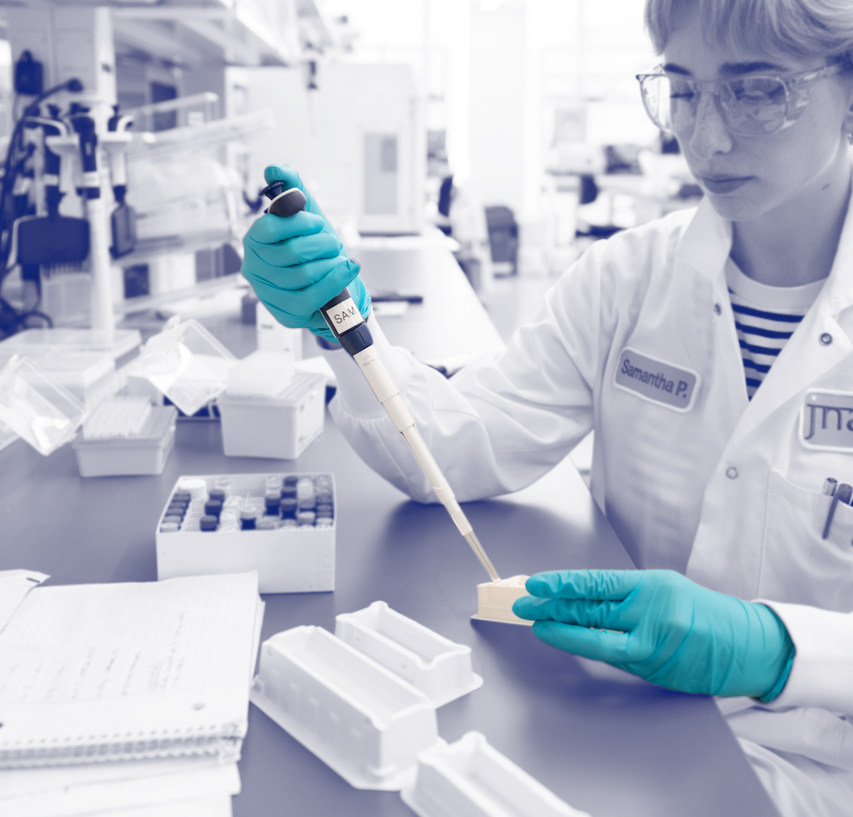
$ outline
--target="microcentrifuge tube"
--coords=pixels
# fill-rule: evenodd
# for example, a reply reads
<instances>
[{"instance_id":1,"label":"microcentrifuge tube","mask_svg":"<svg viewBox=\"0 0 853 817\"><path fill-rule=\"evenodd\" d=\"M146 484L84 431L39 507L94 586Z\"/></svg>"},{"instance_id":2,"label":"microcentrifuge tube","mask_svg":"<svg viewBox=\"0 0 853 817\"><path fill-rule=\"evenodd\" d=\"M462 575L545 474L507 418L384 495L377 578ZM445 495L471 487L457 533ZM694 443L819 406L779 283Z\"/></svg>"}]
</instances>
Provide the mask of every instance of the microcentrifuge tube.
<instances>
[{"instance_id":1,"label":"microcentrifuge tube","mask_svg":"<svg viewBox=\"0 0 853 817\"><path fill-rule=\"evenodd\" d=\"M278 516L280 511L280 505L281 499L279 490L267 491L264 498L265 506L265 514L269 516Z\"/></svg>"},{"instance_id":2,"label":"microcentrifuge tube","mask_svg":"<svg viewBox=\"0 0 853 817\"><path fill-rule=\"evenodd\" d=\"M243 508L240 513L241 526L242 530L252 530L256 528L256 523L258 516L257 510L250 508Z\"/></svg>"},{"instance_id":3,"label":"microcentrifuge tube","mask_svg":"<svg viewBox=\"0 0 853 817\"><path fill-rule=\"evenodd\" d=\"M216 531L218 526L218 517L211 515L204 515L199 521L200 530L206 532Z\"/></svg>"},{"instance_id":4,"label":"microcentrifuge tube","mask_svg":"<svg viewBox=\"0 0 853 817\"><path fill-rule=\"evenodd\" d=\"M204 504L204 513L209 516L214 516L218 518L222 510L222 502L217 499L206 500Z\"/></svg>"},{"instance_id":5,"label":"microcentrifuge tube","mask_svg":"<svg viewBox=\"0 0 853 817\"><path fill-rule=\"evenodd\" d=\"M282 518L293 518L297 510L298 504L296 499L291 497L280 499L280 513Z\"/></svg>"},{"instance_id":6,"label":"microcentrifuge tube","mask_svg":"<svg viewBox=\"0 0 853 817\"><path fill-rule=\"evenodd\" d=\"M258 519L256 523L256 530L266 530L264 531L276 530L279 526L279 521L277 517L271 516L263 516Z\"/></svg>"},{"instance_id":7,"label":"microcentrifuge tube","mask_svg":"<svg viewBox=\"0 0 853 817\"><path fill-rule=\"evenodd\" d=\"M218 500L223 503L226 497L226 491L221 488L217 487L210 489L208 495L208 499L213 500Z\"/></svg>"}]
</instances>

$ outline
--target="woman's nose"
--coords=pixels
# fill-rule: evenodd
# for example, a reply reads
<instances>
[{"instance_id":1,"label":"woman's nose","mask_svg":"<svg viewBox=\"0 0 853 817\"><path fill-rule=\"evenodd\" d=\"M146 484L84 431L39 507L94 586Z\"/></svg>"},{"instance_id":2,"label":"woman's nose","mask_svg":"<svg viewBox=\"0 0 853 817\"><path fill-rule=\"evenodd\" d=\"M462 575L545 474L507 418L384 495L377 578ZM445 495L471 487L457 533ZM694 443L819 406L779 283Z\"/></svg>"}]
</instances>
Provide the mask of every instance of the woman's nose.
<instances>
[{"instance_id":1,"label":"woman's nose","mask_svg":"<svg viewBox=\"0 0 853 817\"><path fill-rule=\"evenodd\" d=\"M725 154L731 151L733 145L730 133L719 111L713 93L700 93L693 130L689 143L691 152L699 158L708 159L717 154Z\"/></svg>"}]
</instances>

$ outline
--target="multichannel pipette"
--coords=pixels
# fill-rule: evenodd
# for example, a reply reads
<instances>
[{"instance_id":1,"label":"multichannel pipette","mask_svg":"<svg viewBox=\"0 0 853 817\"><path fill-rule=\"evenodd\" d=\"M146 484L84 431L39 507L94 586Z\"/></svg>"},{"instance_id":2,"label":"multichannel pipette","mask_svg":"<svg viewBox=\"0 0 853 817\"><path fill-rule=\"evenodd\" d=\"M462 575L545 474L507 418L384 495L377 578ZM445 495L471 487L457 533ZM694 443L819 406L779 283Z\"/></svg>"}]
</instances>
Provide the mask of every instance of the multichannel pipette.
<instances>
[{"instance_id":1,"label":"multichannel pipette","mask_svg":"<svg viewBox=\"0 0 853 817\"><path fill-rule=\"evenodd\" d=\"M348 290L344 289L340 294L321 307L320 311L331 332L358 365L375 394L406 441L439 499L493 581L499 581L499 576L485 552L441 471L428 449L416 427L414 419L400 396L397 388L374 348L371 334ZM284 189L286 183L279 181L268 186L263 192L271 201L267 212L282 217L292 216L304 208L307 197L297 188Z\"/></svg>"}]
</instances>

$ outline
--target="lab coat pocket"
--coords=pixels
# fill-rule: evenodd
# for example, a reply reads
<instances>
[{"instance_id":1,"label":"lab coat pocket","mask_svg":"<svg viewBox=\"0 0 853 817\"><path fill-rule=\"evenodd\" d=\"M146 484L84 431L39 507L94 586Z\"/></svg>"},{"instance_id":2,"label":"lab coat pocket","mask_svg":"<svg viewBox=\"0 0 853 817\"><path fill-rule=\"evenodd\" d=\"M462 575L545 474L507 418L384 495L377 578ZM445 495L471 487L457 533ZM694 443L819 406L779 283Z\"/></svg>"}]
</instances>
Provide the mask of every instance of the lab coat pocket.
<instances>
[{"instance_id":1,"label":"lab coat pocket","mask_svg":"<svg viewBox=\"0 0 853 817\"><path fill-rule=\"evenodd\" d=\"M771 473L765 523L759 596L771 600L810 605L837 611L853 610L853 507L837 503L827 539L822 538L831 499L819 492L805 489L793 484L778 471Z\"/></svg>"}]
</instances>

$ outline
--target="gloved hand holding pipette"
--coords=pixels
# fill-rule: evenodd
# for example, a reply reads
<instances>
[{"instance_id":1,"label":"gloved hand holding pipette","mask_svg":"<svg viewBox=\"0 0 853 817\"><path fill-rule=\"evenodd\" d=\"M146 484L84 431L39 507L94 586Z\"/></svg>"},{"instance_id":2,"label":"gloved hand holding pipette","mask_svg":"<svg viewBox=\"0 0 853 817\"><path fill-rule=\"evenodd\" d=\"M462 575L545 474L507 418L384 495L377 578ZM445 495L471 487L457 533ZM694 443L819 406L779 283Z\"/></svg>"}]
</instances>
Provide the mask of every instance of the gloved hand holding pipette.
<instances>
[{"instance_id":1,"label":"gloved hand holding pipette","mask_svg":"<svg viewBox=\"0 0 853 817\"><path fill-rule=\"evenodd\" d=\"M267 188L263 191L271 200L268 213L257 220L243 241L247 250L242 272L252 284L258 296L285 326L306 327L316 334L339 342L359 366L374 393L404 438L439 499L493 581L500 579L416 427L413 417L373 345L373 340L365 322L369 313L370 299L358 276L358 266L349 259L336 233L312 198L303 189L297 173L290 167L274 166L266 169ZM310 205L314 212L302 212Z\"/></svg>"},{"instance_id":2,"label":"gloved hand holding pipette","mask_svg":"<svg viewBox=\"0 0 853 817\"><path fill-rule=\"evenodd\" d=\"M780 693L789 675L795 648L784 625L768 606L744 601L700 586L680 574L666 570L617 571L581 570L540 573L529 578L525 586L531 595L520 598L513 604L513 612L519 617L534 621L533 633L551 645L582 656L603 661L665 687L678 691L729 696L752 696L768 702Z\"/></svg>"},{"instance_id":3,"label":"gloved hand holding pipette","mask_svg":"<svg viewBox=\"0 0 853 817\"><path fill-rule=\"evenodd\" d=\"M363 318L368 316L370 309L370 296L358 275L359 267L352 261L334 229L310 193L304 189L298 173L290 166L273 165L265 170L265 179L269 185L280 180L287 189L299 189L305 196L304 211L297 211L292 217L282 218L268 214L256 220L244 238L245 258L242 269L243 274L252 285L259 298L282 324L291 328L306 328L330 341L337 341L318 310L347 287Z\"/></svg>"}]
</instances>

